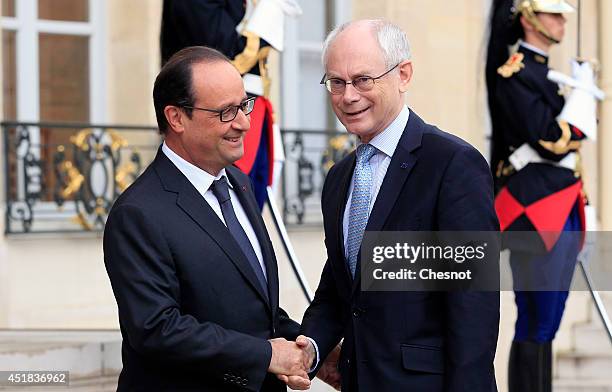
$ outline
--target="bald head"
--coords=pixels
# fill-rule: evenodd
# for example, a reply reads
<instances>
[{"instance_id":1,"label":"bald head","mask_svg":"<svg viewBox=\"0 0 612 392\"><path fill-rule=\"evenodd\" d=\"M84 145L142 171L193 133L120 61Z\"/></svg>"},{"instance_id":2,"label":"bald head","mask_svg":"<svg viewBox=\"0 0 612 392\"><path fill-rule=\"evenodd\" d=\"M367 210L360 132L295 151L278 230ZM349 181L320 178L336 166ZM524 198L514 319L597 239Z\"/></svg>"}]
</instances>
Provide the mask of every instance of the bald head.
<instances>
[{"instance_id":1,"label":"bald head","mask_svg":"<svg viewBox=\"0 0 612 392\"><path fill-rule=\"evenodd\" d=\"M376 40L386 66L390 67L403 61L411 59L411 52L409 42L405 33L400 27L387 20L379 19L367 19L348 22L339 26L330 32L326 38L323 49L322 57L323 65L326 69L329 51L336 41L340 36L361 37L367 34L371 35Z\"/></svg>"}]
</instances>

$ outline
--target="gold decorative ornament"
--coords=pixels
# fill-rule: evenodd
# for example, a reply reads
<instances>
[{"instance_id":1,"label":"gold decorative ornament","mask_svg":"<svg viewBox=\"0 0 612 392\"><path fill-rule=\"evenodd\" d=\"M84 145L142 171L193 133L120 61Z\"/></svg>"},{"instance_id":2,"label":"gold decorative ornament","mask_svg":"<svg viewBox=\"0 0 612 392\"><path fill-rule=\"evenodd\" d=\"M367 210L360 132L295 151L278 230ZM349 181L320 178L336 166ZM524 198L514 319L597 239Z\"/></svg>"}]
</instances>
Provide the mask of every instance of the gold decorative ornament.
<instances>
[{"instance_id":1,"label":"gold decorative ornament","mask_svg":"<svg viewBox=\"0 0 612 392\"><path fill-rule=\"evenodd\" d=\"M88 151L89 149L89 145L86 141L88 138L92 133L93 132L91 128L85 128L77 133L76 135L70 137L70 139L71 143L72 143L79 148L84 151Z\"/></svg>"},{"instance_id":2,"label":"gold decorative ornament","mask_svg":"<svg viewBox=\"0 0 612 392\"><path fill-rule=\"evenodd\" d=\"M578 150L581 146L581 142L577 140L571 140L571 131L570 127L568 123L564 121L560 121L558 122L562 132L561 136L558 140L554 142L550 141L539 140L539 144L544 148L558 155L562 155L574 150Z\"/></svg>"},{"instance_id":3,"label":"gold decorative ornament","mask_svg":"<svg viewBox=\"0 0 612 392\"><path fill-rule=\"evenodd\" d=\"M522 53L516 52L508 59L504 65L500 66L497 70L498 74L505 78L508 78L518 72L525 67L524 62L523 64L524 54Z\"/></svg>"},{"instance_id":4,"label":"gold decorative ornament","mask_svg":"<svg viewBox=\"0 0 612 392\"><path fill-rule=\"evenodd\" d=\"M271 80L268 74L267 63L267 58L272 47L268 46L261 49L260 50L257 57L258 58L260 75L263 85L264 97L269 98L270 94L271 86Z\"/></svg>"},{"instance_id":5,"label":"gold decorative ornament","mask_svg":"<svg viewBox=\"0 0 612 392\"><path fill-rule=\"evenodd\" d=\"M83 183L85 178L73 164L69 160L62 163L60 170L65 172L68 178L68 183L61 192L61 196L65 199L72 197L81 187Z\"/></svg>"},{"instance_id":6,"label":"gold decorative ornament","mask_svg":"<svg viewBox=\"0 0 612 392\"><path fill-rule=\"evenodd\" d=\"M260 38L256 35L250 32L245 31L241 33L247 40L247 42L243 52L235 56L235 57L232 61L232 63L238 70L241 75L246 73L255 66L258 60L258 55L260 47Z\"/></svg>"},{"instance_id":7,"label":"gold decorative ornament","mask_svg":"<svg viewBox=\"0 0 612 392\"><path fill-rule=\"evenodd\" d=\"M119 135L117 131L110 130L106 130L111 139L111 149L114 153L122 148L126 148L128 145L128 143L126 139Z\"/></svg>"},{"instance_id":8,"label":"gold decorative ornament","mask_svg":"<svg viewBox=\"0 0 612 392\"><path fill-rule=\"evenodd\" d=\"M115 176L115 182L119 188L122 193L131 183L131 176L137 173L138 167L132 162L128 162L119 167Z\"/></svg>"}]
</instances>

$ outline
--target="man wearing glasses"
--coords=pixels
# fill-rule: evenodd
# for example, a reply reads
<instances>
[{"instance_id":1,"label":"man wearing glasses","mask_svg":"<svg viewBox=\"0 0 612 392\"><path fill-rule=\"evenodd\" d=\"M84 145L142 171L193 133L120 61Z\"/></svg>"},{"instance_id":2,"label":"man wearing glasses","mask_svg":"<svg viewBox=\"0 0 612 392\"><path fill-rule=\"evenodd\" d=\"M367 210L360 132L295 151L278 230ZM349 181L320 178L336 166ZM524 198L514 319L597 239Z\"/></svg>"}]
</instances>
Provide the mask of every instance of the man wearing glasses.
<instances>
[{"instance_id":1,"label":"man wearing glasses","mask_svg":"<svg viewBox=\"0 0 612 392\"><path fill-rule=\"evenodd\" d=\"M492 178L485 159L469 144L426 123L405 105L404 99L413 71L409 45L405 33L397 26L382 20L362 20L339 26L327 36L323 51L324 77L321 82L328 89L334 112L349 132L359 137L359 144L356 150L329 170L322 192L322 205L327 252L327 259L314 300L304 315L301 333L314 341L319 359L324 358L343 339L339 365L343 391L382 392L411 391L496 391L493 362L498 334L499 310L499 292L374 292L361 290L360 246L365 231L498 231L498 222L494 211Z\"/></svg>"},{"instance_id":2,"label":"man wearing glasses","mask_svg":"<svg viewBox=\"0 0 612 392\"><path fill-rule=\"evenodd\" d=\"M118 199L110 212L104 235L104 259L118 305L123 344L122 349L123 368L119 380L118 391L169 391L186 390L211 391L286 391L286 386L276 375L290 376L293 387L306 388L311 384L305 372L310 369L313 352L306 353L304 344L294 343L300 327L279 306L277 265L272 246L259 211L249 178L231 164L243 156L243 143L254 101L246 95L240 74L225 56L216 50L203 47L190 47L177 52L164 66L156 79L153 94L158 125L164 141L151 165Z\"/></svg>"}]
</instances>

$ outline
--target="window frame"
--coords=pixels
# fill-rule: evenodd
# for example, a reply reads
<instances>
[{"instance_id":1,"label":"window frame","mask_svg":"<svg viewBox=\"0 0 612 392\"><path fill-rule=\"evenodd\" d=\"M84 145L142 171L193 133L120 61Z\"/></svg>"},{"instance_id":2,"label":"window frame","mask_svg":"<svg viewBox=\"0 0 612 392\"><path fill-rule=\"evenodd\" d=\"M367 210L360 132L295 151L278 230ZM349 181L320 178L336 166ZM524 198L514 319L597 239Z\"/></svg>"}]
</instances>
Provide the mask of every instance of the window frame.
<instances>
[{"instance_id":1,"label":"window frame","mask_svg":"<svg viewBox=\"0 0 612 392\"><path fill-rule=\"evenodd\" d=\"M89 38L88 52L89 70L89 124L102 124L106 122L107 114L106 16L106 1L88 0L89 17L87 22L66 21L38 19L38 0L17 0L15 4L15 17L1 16L0 21L1 31L12 31L16 33L15 53L17 74L15 83L16 99L16 119L4 119L4 113L0 114L3 120L31 123L40 123L40 88L39 37L41 33L50 34L79 36ZM32 146L40 145L41 141L40 129L32 127L29 135ZM35 212L46 211L52 206L58 207L52 202L41 201L35 204ZM18 162L18 184L24 183L22 162ZM40 148L32 147L32 154L37 158L42 157ZM63 216L71 216L72 212L69 208L57 213ZM24 198L24 186L18 186L18 198Z\"/></svg>"},{"instance_id":2,"label":"window frame","mask_svg":"<svg viewBox=\"0 0 612 392\"><path fill-rule=\"evenodd\" d=\"M107 110L106 72L105 21L106 11L104 2L93 0L88 0L89 10L89 22L62 21L38 19L38 0L18 0L16 4L16 17L2 17L1 22L2 29L16 32L16 56L17 78L16 82L17 104L17 121L26 122L40 122L39 34L44 33L48 34L69 35L89 37L89 123L105 123Z\"/></svg>"},{"instance_id":3,"label":"window frame","mask_svg":"<svg viewBox=\"0 0 612 392\"><path fill-rule=\"evenodd\" d=\"M281 72L281 97L282 129L303 129L300 119L301 108L305 108L304 99L300 94L300 79L295 75L301 75L300 57L304 53L321 57L323 41L299 40L299 33L298 24L290 21L285 26L285 45L282 53ZM332 21L332 26L327 26L328 31L340 24L350 20L352 13L352 0L331 0L326 10L332 13L331 17L326 14L324 19ZM336 118L328 105L327 110L324 114L327 119L328 124L334 124L334 126L327 126L327 128L344 129Z\"/></svg>"}]
</instances>

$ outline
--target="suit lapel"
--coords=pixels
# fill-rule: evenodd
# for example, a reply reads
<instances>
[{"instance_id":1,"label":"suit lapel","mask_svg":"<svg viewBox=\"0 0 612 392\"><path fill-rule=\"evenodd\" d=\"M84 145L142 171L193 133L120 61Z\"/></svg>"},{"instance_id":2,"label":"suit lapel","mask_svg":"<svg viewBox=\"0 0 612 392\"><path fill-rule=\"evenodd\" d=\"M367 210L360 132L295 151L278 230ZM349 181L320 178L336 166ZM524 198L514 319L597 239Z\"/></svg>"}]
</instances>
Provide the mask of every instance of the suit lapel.
<instances>
[{"instance_id":1,"label":"suit lapel","mask_svg":"<svg viewBox=\"0 0 612 392\"><path fill-rule=\"evenodd\" d=\"M336 207L336 214L334 222L336 227L333 231L337 236L336 241L329 242L337 244L338 259L342 261L341 271L339 276L346 276L350 287L353 279L345 257L344 236L344 230L343 226L345 210L346 210L350 185L356 162L356 153L352 152L349 156L348 160L345 164L344 171L339 173L340 177L340 183L339 191L335 193L337 198Z\"/></svg>"},{"instance_id":2,"label":"suit lapel","mask_svg":"<svg viewBox=\"0 0 612 392\"><path fill-rule=\"evenodd\" d=\"M166 191L177 193L177 205L188 215L215 241L261 298L266 304L270 305L264 292L251 266L237 243L214 211L202 197L201 195L160 149L154 161L155 169L159 176Z\"/></svg>"},{"instance_id":3,"label":"suit lapel","mask_svg":"<svg viewBox=\"0 0 612 392\"><path fill-rule=\"evenodd\" d=\"M417 157L414 152L421 144L424 127L424 123L420 117L411 111L408 121L396 148L382 183L372 210L370 214L365 231L382 231L387 220L393 208L398 201L399 195L404 187L408 177L417 161ZM359 253L357 259L356 275L353 284L353 292L359 288L361 276L361 254Z\"/></svg>"},{"instance_id":4,"label":"suit lapel","mask_svg":"<svg viewBox=\"0 0 612 392\"><path fill-rule=\"evenodd\" d=\"M249 182L241 182L239 177L235 173L238 169L229 166L226 171L241 204L256 234L261 250L266 272L270 305L273 310L278 307L278 271L274 253L270 246L270 242L265 225L261 216L261 213L254 196Z\"/></svg>"}]
</instances>

